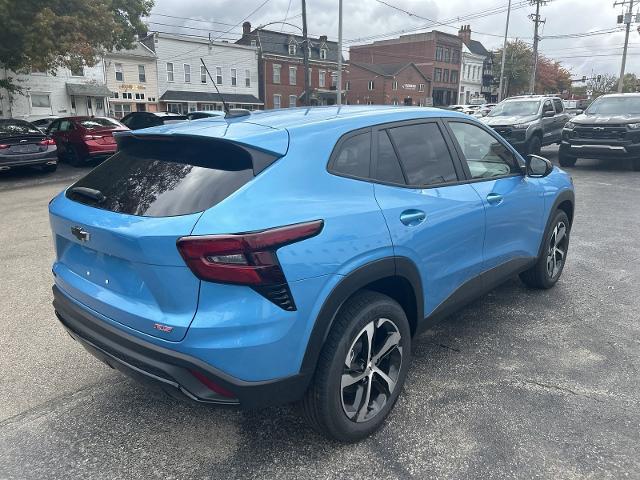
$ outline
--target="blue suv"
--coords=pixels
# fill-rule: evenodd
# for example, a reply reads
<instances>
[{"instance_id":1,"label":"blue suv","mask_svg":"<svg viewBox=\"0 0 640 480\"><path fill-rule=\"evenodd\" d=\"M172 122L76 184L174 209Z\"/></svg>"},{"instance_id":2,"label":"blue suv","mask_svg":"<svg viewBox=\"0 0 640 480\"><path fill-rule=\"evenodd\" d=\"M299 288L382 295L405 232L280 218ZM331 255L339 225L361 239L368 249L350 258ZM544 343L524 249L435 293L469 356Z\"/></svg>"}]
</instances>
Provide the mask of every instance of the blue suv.
<instances>
[{"instance_id":1,"label":"blue suv","mask_svg":"<svg viewBox=\"0 0 640 480\"><path fill-rule=\"evenodd\" d=\"M551 288L558 280L565 264L574 209L574 192L571 177L541 157L531 156L526 161L496 133L465 114L435 109L355 106L268 111L151 128L117 135L119 152L53 199L49 207L57 257L53 266L55 311L61 323L78 342L108 365L173 394L201 402L256 407L297 401L310 424L322 434L343 441L357 441L380 427L401 391L411 359L412 339L429 325L517 273L532 288Z\"/></svg>"}]
</instances>

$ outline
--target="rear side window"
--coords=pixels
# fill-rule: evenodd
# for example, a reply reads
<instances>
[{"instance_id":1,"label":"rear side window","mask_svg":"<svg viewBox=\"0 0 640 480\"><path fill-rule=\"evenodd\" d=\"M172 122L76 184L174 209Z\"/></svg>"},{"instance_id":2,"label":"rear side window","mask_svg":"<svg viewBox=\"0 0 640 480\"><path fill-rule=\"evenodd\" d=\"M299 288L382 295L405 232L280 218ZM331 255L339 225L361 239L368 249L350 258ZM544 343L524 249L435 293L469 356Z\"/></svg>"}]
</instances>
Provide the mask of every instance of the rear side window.
<instances>
[{"instance_id":1,"label":"rear side window","mask_svg":"<svg viewBox=\"0 0 640 480\"><path fill-rule=\"evenodd\" d=\"M383 182L398 184L405 184L405 179L398 159L388 135L386 131L383 130L378 132L378 145L377 160L375 176L376 179Z\"/></svg>"},{"instance_id":2,"label":"rear side window","mask_svg":"<svg viewBox=\"0 0 640 480\"><path fill-rule=\"evenodd\" d=\"M125 214L156 217L183 215L203 211L220 202L254 178L254 161L264 164L275 161L275 157L228 142L208 139L185 139L178 141L157 137L153 139L137 140L122 140L121 150L70 187L65 195L72 200L98 208Z\"/></svg>"},{"instance_id":3,"label":"rear side window","mask_svg":"<svg viewBox=\"0 0 640 480\"><path fill-rule=\"evenodd\" d=\"M115 120L108 118L102 118L96 117L79 121L80 125L89 130L101 128L114 128L121 127L121 124Z\"/></svg>"},{"instance_id":4,"label":"rear side window","mask_svg":"<svg viewBox=\"0 0 640 480\"><path fill-rule=\"evenodd\" d=\"M456 181L457 177L451 155L439 127L436 123L424 123L393 128L388 130L401 162L409 184L416 186L425 186Z\"/></svg>"},{"instance_id":5,"label":"rear side window","mask_svg":"<svg viewBox=\"0 0 640 480\"><path fill-rule=\"evenodd\" d=\"M332 171L338 174L352 176L362 178L368 178L370 165L371 153L370 147L371 139L370 132L366 132L348 138L340 144L339 150L333 161Z\"/></svg>"}]
</instances>

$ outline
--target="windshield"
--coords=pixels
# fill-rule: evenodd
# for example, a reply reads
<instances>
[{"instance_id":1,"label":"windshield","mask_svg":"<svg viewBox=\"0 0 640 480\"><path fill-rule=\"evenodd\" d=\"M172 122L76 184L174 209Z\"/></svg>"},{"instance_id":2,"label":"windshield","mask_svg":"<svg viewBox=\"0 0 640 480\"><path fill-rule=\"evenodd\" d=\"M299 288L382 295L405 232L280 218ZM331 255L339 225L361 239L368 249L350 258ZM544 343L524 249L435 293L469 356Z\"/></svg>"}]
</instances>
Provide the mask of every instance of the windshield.
<instances>
[{"instance_id":1,"label":"windshield","mask_svg":"<svg viewBox=\"0 0 640 480\"><path fill-rule=\"evenodd\" d=\"M502 116L531 116L537 114L540 106L540 100L519 100L517 101L506 101L499 104L487 115L491 117Z\"/></svg>"},{"instance_id":2,"label":"windshield","mask_svg":"<svg viewBox=\"0 0 640 480\"><path fill-rule=\"evenodd\" d=\"M14 135L37 134L43 134L40 130L32 124L28 122L19 120L0 120L0 135Z\"/></svg>"},{"instance_id":3,"label":"windshield","mask_svg":"<svg viewBox=\"0 0 640 480\"><path fill-rule=\"evenodd\" d=\"M80 125L81 125L85 128L90 130L100 128L117 128L123 126L115 120L108 118L91 118L79 121Z\"/></svg>"},{"instance_id":4,"label":"windshield","mask_svg":"<svg viewBox=\"0 0 640 480\"><path fill-rule=\"evenodd\" d=\"M603 114L618 115L633 114L640 115L640 97L634 97L614 97L604 98L602 97L593 102L586 112L588 114Z\"/></svg>"}]
</instances>

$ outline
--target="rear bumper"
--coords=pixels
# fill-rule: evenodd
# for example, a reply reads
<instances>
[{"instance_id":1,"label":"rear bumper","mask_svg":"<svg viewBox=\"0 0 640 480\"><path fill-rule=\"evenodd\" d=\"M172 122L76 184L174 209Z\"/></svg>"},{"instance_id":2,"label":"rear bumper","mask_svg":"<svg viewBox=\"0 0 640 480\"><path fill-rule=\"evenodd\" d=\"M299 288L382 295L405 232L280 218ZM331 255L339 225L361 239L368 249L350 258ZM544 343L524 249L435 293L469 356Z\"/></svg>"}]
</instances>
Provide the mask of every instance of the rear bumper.
<instances>
[{"instance_id":1,"label":"rear bumper","mask_svg":"<svg viewBox=\"0 0 640 480\"><path fill-rule=\"evenodd\" d=\"M144 383L154 384L174 396L182 396L198 402L226 405L237 405L247 408L254 408L287 403L301 399L309 380L301 374L280 379L257 382L249 382L237 379L219 371L210 365L194 357L144 341L102 321L88 310L83 308L60 291L57 287L53 286L54 299L53 304L57 317L72 337L80 343L92 354L108 365ZM206 384L201 382L204 377Z\"/></svg>"},{"instance_id":2,"label":"rear bumper","mask_svg":"<svg viewBox=\"0 0 640 480\"><path fill-rule=\"evenodd\" d=\"M34 165L54 164L57 163L57 150L49 148L46 152L20 155L10 155L0 156L0 168L5 167L12 167Z\"/></svg>"}]
</instances>

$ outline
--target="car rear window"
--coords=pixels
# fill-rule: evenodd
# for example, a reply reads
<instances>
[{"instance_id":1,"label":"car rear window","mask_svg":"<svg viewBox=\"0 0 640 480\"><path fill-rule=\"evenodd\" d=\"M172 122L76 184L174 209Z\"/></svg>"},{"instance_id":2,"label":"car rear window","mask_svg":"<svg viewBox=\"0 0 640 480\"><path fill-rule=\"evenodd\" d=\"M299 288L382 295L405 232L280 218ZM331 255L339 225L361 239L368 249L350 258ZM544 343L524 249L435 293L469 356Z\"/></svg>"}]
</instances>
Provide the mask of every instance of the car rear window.
<instances>
[{"instance_id":1,"label":"car rear window","mask_svg":"<svg viewBox=\"0 0 640 480\"><path fill-rule=\"evenodd\" d=\"M117 121L109 118L90 118L92 119L87 119L79 121L80 125L81 125L87 129L92 130L90 129L106 128L104 127L111 128L115 128L123 126Z\"/></svg>"},{"instance_id":2,"label":"car rear window","mask_svg":"<svg viewBox=\"0 0 640 480\"><path fill-rule=\"evenodd\" d=\"M269 164L278 158L225 141L210 139L156 139L123 141L119 151L69 188L66 194L72 200L98 208L130 215L158 217L184 215L205 210L219 203L254 178L254 163Z\"/></svg>"},{"instance_id":3,"label":"car rear window","mask_svg":"<svg viewBox=\"0 0 640 480\"><path fill-rule=\"evenodd\" d=\"M13 135L36 134L43 134L40 130L32 124L28 122L19 120L0 120L0 135Z\"/></svg>"}]
</instances>

